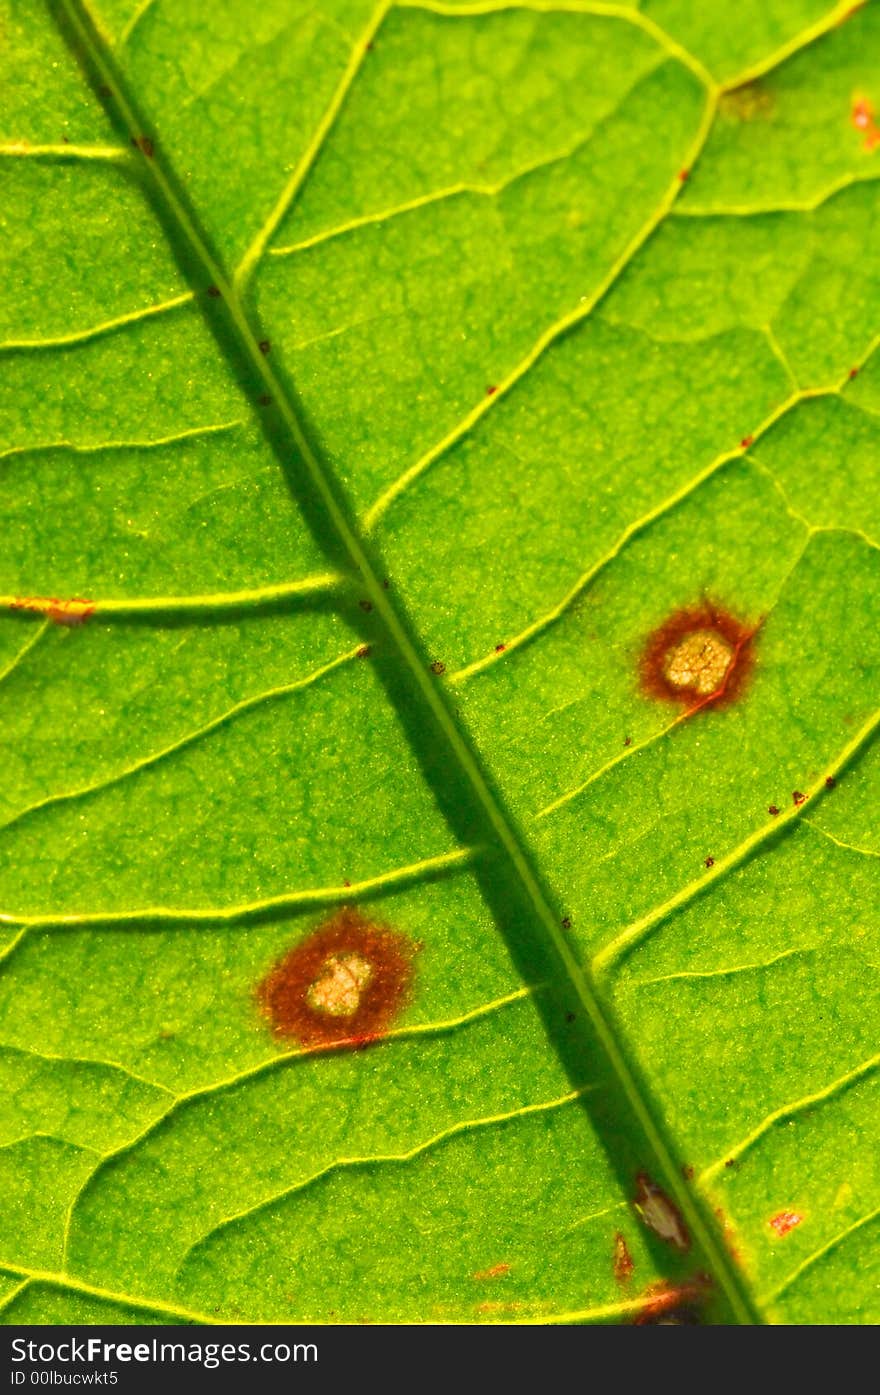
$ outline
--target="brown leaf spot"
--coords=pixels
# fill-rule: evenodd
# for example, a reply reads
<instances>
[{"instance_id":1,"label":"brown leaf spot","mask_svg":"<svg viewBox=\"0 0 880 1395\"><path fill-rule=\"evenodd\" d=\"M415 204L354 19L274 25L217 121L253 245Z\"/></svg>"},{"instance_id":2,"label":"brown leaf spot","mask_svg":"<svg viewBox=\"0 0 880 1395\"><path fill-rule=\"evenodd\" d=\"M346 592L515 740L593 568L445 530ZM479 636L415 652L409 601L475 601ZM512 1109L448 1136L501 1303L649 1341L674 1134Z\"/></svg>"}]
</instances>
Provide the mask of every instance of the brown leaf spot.
<instances>
[{"instance_id":1,"label":"brown leaf spot","mask_svg":"<svg viewBox=\"0 0 880 1395\"><path fill-rule=\"evenodd\" d=\"M797 808L806 803L807 795L800 791L796 790L792 792L793 803Z\"/></svg>"},{"instance_id":2,"label":"brown leaf spot","mask_svg":"<svg viewBox=\"0 0 880 1395\"><path fill-rule=\"evenodd\" d=\"M624 1236L619 1230L614 1236L614 1256L613 1267L615 1280L621 1285L625 1284L630 1280L635 1266Z\"/></svg>"},{"instance_id":3,"label":"brown leaf spot","mask_svg":"<svg viewBox=\"0 0 880 1395\"><path fill-rule=\"evenodd\" d=\"M781 1239L803 1222L803 1216L795 1211L783 1210L771 1218L767 1223Z\"/></svg>"},{"instance_id":4,"label":"brown leaf spot","mask_svg":"<svg viewBox=\"0 0 880 1395\"><path fill-rule=\"evenodd\" d=\"M863 146L869 152L874 150L880 143L880 128L876 122L874 107L870 100L864 96L859 96L854 100L851 112L851 121L853 126L863 137Z\"/></svg>"},{"instance_id":5,"label":"brown leaf spot","mask_svg":"<svg viewBox=\"0 0 880 1395\"><path fill-rule=\"evenodd\" d=\"M445 663L439 660L434 660L430 666L432 672L437 675L441 675L446 671L446 667Z\"/></svg>"},{"instance_id":6,"label":"brown leaf spot","mask_svg":"<svg viewBox=\"0 0 880 1395\"><path fill-rule=\"evenodd\" d=\"M699 607L676 611L648 637L640 662L640 679L643 692L653 699L685 703L688 716L709 705L719 706L731 703L740 696L753 666L752 642L757 629L745 625L730 614L707 602Z\"/></svg>"},{"instance_id":7,"label":"brown leaf spot","mask_svg":"<svg viewBox=\"0 0 880 1395\"><path fill-rule=\"evenodd\" d=\"M779 815L780 811L778 807L771 804L768 808L768 812L773 818Z\"/></svg>"},{"instance_id":8,"label":"brown leaf spot","mask_svg":"<svg viewBox=\"0 0 880 1395\"><path fill-rule=\"evenodd\" d=\"M382 1036L408 1000L412 977L412 959L416 948L406 937L386 927L367 921L356 908L346 907L280 959L257 988L258 1001L277 1038L298 1040L305 1047L360 1047Z\"/></svg>"},{"instance_id":9,"label":"brown leaf spot","mask_svg":"<svg viewBox=\"0 0 880 1395\"><path fill-rule=\"evenodd\" d=\"M55 623L71 627L81 625L94 613L96 605L94 601L77 597L67 599L52 597L17 597L10 602L10 609L44 615Z\"/></svg>"},{"instance_id":10,"label":"brown leaf spot","mask_svg":"<svg viewBox=\"0 0 880 1395\"><path fill-rule=\"evenodd\" d=\"M506 1276L510 1272L511 1264L504 1262L499 1262L483 1270L477 1271L471 1276L476 1280L490 1280Z\"/></svg>"}]
</instances>

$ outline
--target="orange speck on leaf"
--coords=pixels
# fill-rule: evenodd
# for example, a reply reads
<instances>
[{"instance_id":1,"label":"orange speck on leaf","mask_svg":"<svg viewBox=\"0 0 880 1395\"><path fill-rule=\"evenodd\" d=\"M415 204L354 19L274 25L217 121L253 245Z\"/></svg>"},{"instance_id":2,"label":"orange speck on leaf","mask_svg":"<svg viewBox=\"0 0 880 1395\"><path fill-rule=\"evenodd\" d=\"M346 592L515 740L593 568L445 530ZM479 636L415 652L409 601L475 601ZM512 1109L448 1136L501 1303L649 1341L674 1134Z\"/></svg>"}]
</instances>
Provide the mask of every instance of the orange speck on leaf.
<instances>
[{"instance_id":1,"label":"orange speck on leaf","mask_svg":"<svg viewBox=\"0 0 880 1395\"><path fill-rule=\"evenodd\" d=\"M489 1280L506 1276L510 1272L511 1264L504 1262L499 1262L483 1270L477 1271L472 1275L473 1279L478 1280Z\"/></svg>"},{"instance_id":2,"label":"orange speck on leaf","mask_svg":"<svg viewBox=\"0 0 880 1395\"><path fill-rule=\"evenodd\" d=\"M682 1321L695 1321L696 1317L691 1311L686 1318L683 1313L692 1304L700 1304L704 1299L709 1283L705 1276L698 1275L694 1279L676 1286L663 1279L650 1285L644 1292L642 1305L633 1321L633 1325L660 1325L666 1321L674 1322L674 1314L682 1312Z\"/></svg>"},{"instance_id":3,"label":"orange speck on leaf","mask_svg":"<svg viewBox=\"0 0 880 1395\"><path fill-rule=\"evenodd\" d=\"M624 1236L621 1232L616 1232L614 1239L614 1278L620 1284L626 1284L630 1279L635 1266Z\"/></svg>"},{"instance_id":4,"label":"orange speck on leaf","mask_svg":"<svg viewBox=\"0 0 880 1395\"><path fill-rule=\"evenodd\" d=\"M855 129L864 137L863 144L866 151L873 151L880 143L880 129L875 118L874 108L868 97L858 96L854 100L851 112L851 122Z\"/></svg>"},{"instance_id":5,"label":"orange speck on leaf","mask_svg":"<svg viewBox=\"0 0 880 1395\"><path fill-rule=\"evenodd\" d=\"M21 610L44 615L55 623L70 626L76 626L85 622L94 612L96 603L91 600L77 597L66 599L54 597L17 597L9 603L12 610Z\"/></svg>"},{"instance_id":6,"label":"orange speck on leaf","mask_svg":"<svg viewBox=\"0 0 880 1395\"><path fill-rule=\"evenodd\" d=\"M781 1239L803 1221L803 1216L795 1211L783 1210L769 1220L768 1224Z\"/></svg>"}]
</instances>

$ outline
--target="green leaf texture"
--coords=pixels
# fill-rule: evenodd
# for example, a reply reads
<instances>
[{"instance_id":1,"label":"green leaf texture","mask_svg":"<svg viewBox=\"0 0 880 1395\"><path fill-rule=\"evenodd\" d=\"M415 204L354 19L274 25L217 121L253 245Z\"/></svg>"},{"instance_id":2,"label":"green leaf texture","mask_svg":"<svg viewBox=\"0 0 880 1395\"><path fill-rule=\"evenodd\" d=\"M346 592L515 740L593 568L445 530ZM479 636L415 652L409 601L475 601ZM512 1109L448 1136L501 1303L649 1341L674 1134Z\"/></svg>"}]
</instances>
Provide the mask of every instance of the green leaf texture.
<instances>
[{"instance_id":1,"label":"green leaf texture","mask_svg":"<svg viewBox=\"0 0 880 1395\"><path fill-rule=\"evenodd\" d=\"M2 418L0 922L0 1311L4 1322L630 1322L642 1320L803 1323L880 1321L877 990L880 830L880 358L880 7L812 0L406 3L369 0L2 0L0 393ZM402 1013L369 1046L321 1048L272 1032L260 986L289 952L343 911L406 937L415 973ZM685 709L639 687L646 642L671 615L710 599L752 632L750 681L727 702Z\"/></svg>"}]
</instances>

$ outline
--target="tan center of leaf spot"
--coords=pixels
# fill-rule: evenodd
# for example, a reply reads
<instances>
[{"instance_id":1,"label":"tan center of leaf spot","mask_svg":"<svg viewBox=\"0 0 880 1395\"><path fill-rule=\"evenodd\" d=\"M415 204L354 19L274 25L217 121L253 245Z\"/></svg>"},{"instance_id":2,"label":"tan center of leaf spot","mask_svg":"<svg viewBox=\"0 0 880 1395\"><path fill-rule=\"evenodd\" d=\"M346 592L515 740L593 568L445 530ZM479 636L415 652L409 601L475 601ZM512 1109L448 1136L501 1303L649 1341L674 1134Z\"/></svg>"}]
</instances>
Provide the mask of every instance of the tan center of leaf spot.
<instances>
[{"instance_id":1,"label":"tan center of leaf spot","mask_svg":"<svg viewBox=\"0 0 880 1395\"><path fill-rule=\"evenodd\" d=\"M331 955L324 963L318 976L307 989L306 998L312 1008L333 1017L352 1017L357 1013L363 992L373 977L373 969L368 960L352 950Z\"/></svg>"},{"instance_id":2,"label":"tan center of leaf spot","mask_svg":"<svg viewBox=\"0 0 880 1395\"><path fill-rule=\"evenodd\" d=\"M668 651L663 660L663 675L673 687L692 691L702 697L708 697L720 689L735 657L735 647L716 631L706 629L694 631L686 635Z\"/></svg>"}]
</instances>

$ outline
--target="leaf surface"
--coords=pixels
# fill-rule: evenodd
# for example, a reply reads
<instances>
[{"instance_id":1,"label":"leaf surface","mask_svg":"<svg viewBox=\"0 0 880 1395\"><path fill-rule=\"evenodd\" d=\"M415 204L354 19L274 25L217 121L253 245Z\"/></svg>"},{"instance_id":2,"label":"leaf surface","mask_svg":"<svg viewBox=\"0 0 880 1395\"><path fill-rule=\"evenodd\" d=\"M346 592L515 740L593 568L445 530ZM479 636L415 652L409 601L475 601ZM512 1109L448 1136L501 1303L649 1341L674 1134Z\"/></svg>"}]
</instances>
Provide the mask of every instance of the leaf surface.
<instances>
[{"instance_id":1,"label":"leaf surface","mask_svg":"<svg viewBox=\"0 0 880 1395\"><path fill-rule=\"evenodd\" d=\"M660 0L639 9L603 4L260 4L57 0L44 6L4 0L4 293L0 310L4 547L0 560L3 781L0 791L0 1074L3 1078L0 1306L4 1322L339 1321L877 1321L876 972L880 669L877 196L880 11L795 0L738 11ZM722 610L743 637L710 701L675 700L647 680L651 638L684 612L716 634ZM324 1044L280 1029L271 988L288 962L354 925L368 928L346 959L325 955L292 996L330 1034ZM377 1040L345 1034L351 1007L390 993ZM413 978L394 989L380 946L394 943Z\"/></svg>"}]
</instances>

